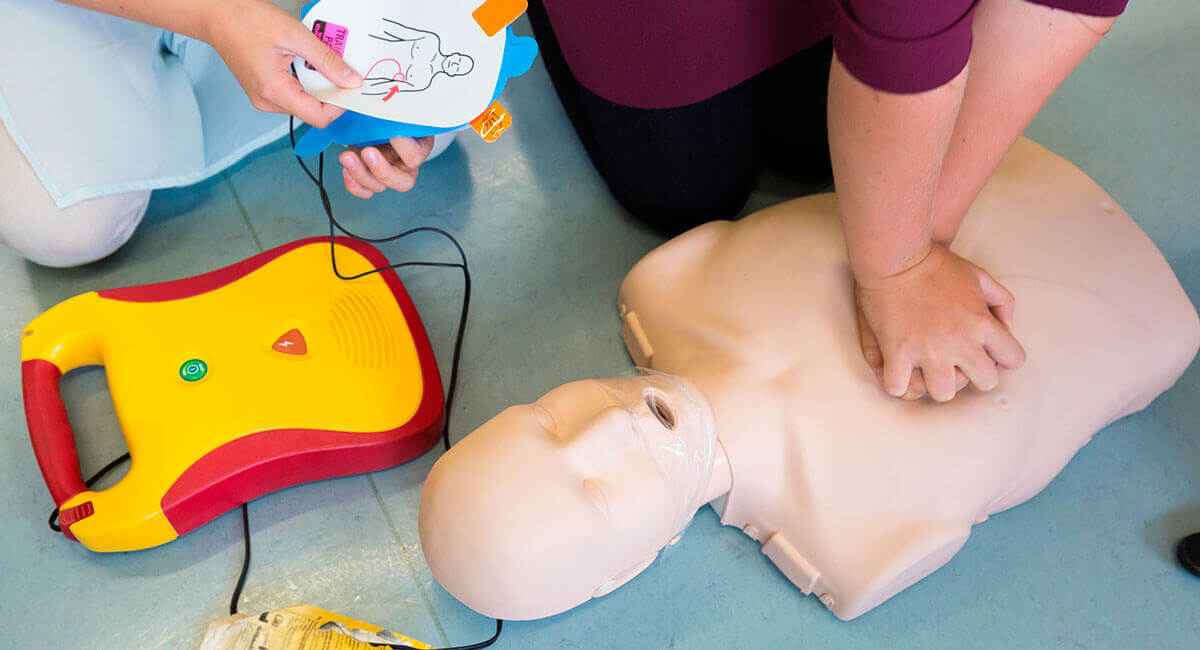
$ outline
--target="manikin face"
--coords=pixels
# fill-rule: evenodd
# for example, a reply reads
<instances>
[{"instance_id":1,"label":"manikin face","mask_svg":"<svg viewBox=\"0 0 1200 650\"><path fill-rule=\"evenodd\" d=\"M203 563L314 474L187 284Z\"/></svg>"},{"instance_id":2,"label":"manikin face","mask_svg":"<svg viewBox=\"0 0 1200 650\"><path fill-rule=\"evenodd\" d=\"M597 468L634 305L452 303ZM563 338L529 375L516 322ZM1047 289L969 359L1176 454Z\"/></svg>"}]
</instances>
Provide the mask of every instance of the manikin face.
<instances>
[{"instance_id":1,"label":"manikin face","mask_svg":"<svg viewBox=\"0 0 1200 650\"><path fill-rule=\"evenodd\" d=\"M443 65L443 69L445 73L451 76L460 76L469 74L473 70L474 64L473 60L469 57L459 53L451 53L445 59Z\"/></svg>"},{"instance_id":2,"label":"manikin face","mask_svg":"<svg viewBox=\"0 0 1200 650\"><path fill-rule=\"evenodd\" d=\"M645 569L663 547L682 531L703 502L712 471L716 439L711 410L695 389L669 375L647 374L634 378L578 381L555 389L533 404L510 407L464 439L435 464L424 487L419 521L422 546L434 576L450 593L480 613L509 620L525 620L557 614L615 589Z\"/></svg>"}]
</instances>

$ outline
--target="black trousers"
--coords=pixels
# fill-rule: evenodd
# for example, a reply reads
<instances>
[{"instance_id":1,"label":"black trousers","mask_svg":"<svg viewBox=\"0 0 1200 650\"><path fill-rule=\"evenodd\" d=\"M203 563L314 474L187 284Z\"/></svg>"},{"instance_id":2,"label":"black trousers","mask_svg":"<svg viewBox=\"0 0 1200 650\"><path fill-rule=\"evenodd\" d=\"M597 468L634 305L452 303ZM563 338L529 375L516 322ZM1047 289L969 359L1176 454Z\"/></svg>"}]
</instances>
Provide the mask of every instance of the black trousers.
<instances>
[{"instance_id":1,"label":"black trousers","mask_svg":"<svg viewBox=\"0 0 1200 650\"><path fill-rule=\"evenodd\" d=\"M546 66L562 104L593 163L620 204L634 216L670 236L714 219L732 218L742 210L764 166L808 184L820 185L832 179L826 124L826 100L832 49L831 41L823 42L740 84L709 99L682 107L663 109L630 108L607 101L580 85L568 67L541 1L531 1L528 13Z\"/></svg>"}]
</instances>

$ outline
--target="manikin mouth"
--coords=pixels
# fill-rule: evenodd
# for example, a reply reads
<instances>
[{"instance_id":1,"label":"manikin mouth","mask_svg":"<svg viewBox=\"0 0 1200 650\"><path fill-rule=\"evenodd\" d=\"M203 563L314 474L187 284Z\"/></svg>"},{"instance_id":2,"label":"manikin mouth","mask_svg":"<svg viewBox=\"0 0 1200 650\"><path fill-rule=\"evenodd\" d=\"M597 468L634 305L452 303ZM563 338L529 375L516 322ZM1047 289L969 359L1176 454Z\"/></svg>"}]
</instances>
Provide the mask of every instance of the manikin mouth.
<instances>
[{"instance_id":1,"label":"manikin mouth","mask_svg":"<svg viewBox=\"0 0 1200 650\"><path fill-rule=\"evenodd\" d=\"M638 368L633 378L639 385L638 402L628 404L629 397L614 394L613 398L631 412L641 441L670 485L675 486L678 499L672 524L675 534L682 532L702 505L711 477L715 460L717 440L714 417L708 401L695 387L678 377L651 370Z\"/></svg>"}]
</instances>

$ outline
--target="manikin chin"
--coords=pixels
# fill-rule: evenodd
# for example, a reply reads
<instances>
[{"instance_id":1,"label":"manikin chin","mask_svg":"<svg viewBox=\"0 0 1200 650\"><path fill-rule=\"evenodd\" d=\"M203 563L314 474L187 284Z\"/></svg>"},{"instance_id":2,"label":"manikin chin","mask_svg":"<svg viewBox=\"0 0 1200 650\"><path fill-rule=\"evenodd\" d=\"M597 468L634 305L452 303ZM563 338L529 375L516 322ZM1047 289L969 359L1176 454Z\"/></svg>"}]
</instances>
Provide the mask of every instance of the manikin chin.
<instances>
[{"instance_id":1,"label":"manikin chin","mask_svg":"<svg viewBox=\"0 0 1200 650\"><path fill-rule=\"evenodd\" d=\"M947 404L897 401L883 394L859 352L852 288L833 194L784 203L735 223L714 221L662 245L637 264L623 283L619 307L626 343L636 365L649 369L624 378L576 381L554 389L532 404L510 407L469 435L436 463L422 492L420 538L434 577L453 595L480 613L513 621L549 617L611 592L642 572L706 504L759 543L764 553L803 594L814 594L840 618L849 619L868 611L945 564L966 542L973 526L1038 494L1099 429L1146 406L1179 378L1200 347L1200 319L1162 255L1132 220L1079 169L1027 140L1015 146L971 209L953 248L988 271L1017 296L1014 333L1028 351L1027 362L988 394L969 389Z\"/></svg>"}]
</instances>

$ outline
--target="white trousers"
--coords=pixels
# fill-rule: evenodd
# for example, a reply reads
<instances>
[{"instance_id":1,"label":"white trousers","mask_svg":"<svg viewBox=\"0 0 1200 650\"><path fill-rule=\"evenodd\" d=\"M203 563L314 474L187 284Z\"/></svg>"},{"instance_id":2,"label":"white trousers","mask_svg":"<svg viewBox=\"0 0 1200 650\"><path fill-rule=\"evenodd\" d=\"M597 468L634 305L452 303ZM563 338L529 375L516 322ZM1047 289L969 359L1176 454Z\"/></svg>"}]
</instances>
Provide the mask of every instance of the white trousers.
<instances>
[{"instance_id":1,"label":"white trousers","mask_svg":"<svg viewBox=\"0 0 1200 650\"><path fill-rule=\"evenodd\" d=\"M0 123L0 176L6 188L5 197L0 202L0 240L31 261L45 266L66 267L83 265L108 256L128 241L145 215L151 192L141 191L112 195L81 202L64 209L58 208L5 128Z\"/></svg>"},{"instance_id":2,"label":"white trousers","mask_svg":"<svg viewBox=\"0 0 1200 650\"><path fill-rule=\"evenodd\" d=\"M84 265L111 255L129 240L146 214L151 191L139 191L113 195L84 201L64 209L58 208L5 128L0 123L0 179L4 179L5 197L0 202L0 241L34 263L51 267L70 267ZM437 136L431 159L445 150L454 139L454 133Z\"/></svg>"}]
</instances>

